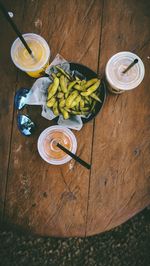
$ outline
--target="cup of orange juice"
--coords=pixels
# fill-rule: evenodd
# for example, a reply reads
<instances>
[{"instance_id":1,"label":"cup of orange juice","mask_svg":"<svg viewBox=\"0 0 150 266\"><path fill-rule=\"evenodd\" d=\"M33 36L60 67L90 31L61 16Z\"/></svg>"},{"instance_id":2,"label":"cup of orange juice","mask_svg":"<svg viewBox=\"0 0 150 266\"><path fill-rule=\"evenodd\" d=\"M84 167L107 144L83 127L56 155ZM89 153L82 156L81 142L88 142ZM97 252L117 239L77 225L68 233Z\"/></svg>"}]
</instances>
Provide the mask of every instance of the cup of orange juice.
<instances>
[{"instance_id":1,"label":"cup of orange juice","mask_svg":"<svg viewBox=\"0 0 150 266\"><path fill-rule=\"evenodd\" d=\"M42 132L39 137L38 140L37 147L38 145L38 151L43 160L44 160L50 164L56 165L60 165L64 164L68 162L72 159L69 155L63 152L56 144L59 143L70 151L75 154L77 149L77 143L76 138L72 131L67 128L62 126L56 125L57 126L53 126L49 127Z\"/></svg>"},{"instance_id":2,"label":"cup of orange juice","mask_svg":"<svg viewBox=\"0 0 150 266\"><path fill-rule=\"evenodd\" d=\"M39 35L31 33L26 33L28 34L23 34L23 36L28 45L32 51L33 57L30 55L18 37L14 42L11 47L11 57L14 64L21 70L25 72L32 77L38 78L39 77L43 75L48 65L49 65L50 51L49 45L47 43L44 38Z\"/></svg>"}]
</instances>

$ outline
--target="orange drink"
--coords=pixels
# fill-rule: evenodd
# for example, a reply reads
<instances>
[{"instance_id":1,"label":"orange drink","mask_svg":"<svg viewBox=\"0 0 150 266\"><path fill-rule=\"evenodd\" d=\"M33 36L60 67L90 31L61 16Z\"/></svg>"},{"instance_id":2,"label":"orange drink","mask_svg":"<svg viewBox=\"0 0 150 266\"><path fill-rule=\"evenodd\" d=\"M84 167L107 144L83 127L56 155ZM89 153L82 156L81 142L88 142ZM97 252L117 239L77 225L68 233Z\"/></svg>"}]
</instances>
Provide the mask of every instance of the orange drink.
<instances>
[{"instance_id":1,"label":"orange drink","mask_svg":"<svg viewBox=\"0 0 150 266\"><path fill-rule=\"evenodd\" d=\"M77 144L76 139L74 135L71 130L62 126L51 126L43 131L39 137L38 142L38 150L41 157L47 162L51 164L55 164L58 165L63 164L71 160L71 157L65 153L58 147L57 147L56 143L59 143L66 148L72 152L75 153L77 148Z\"/></svg>"}]
</instances>

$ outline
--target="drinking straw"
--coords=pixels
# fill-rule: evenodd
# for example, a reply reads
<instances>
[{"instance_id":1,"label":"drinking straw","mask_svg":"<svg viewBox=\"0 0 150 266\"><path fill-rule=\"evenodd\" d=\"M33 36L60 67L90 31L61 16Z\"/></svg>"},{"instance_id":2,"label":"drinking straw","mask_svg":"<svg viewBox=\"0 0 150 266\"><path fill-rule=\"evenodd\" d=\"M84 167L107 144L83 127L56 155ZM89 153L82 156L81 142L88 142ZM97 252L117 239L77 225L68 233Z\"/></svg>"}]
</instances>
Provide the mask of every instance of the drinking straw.
<instances>
[{"instance_id":1,"label":"drinking straw","mask_svg":"<svg viewBox=\"0 0 150 266\"><path fill-rule=\"evenodd\" d=\"M1 2L0 3L0 9L5 17L12 27L19 38L27 50L29 54L33 57L32 51L23 37L21 33L18 29L16 25L13 21L9 15L7 10L5 8Z\"/></svg>"},{"instance_id":2,"label":"drinking straw","mask_svg":"<svg viewBox=\"0 0 150 266\"><path fill-rule=\"evenodd\" d=\"M92 168L91 167L91 165L87 163L83 160L73 153L71 152L63 146L60 144L56 142L56 146L58 147L67 154L72 157L72 158L83 166L87 168L88 169Z\"/></svg>"},{"instance_id":3,"label":"drinking straw","mask_svg":"<svg viewBox=\"0 0 150 266\"><path fill-rule=\"evenodd\" d=\"M124 74L131 68L138 62L138 59L135 59L122 73Z\"/></svg>"}]
</instances>

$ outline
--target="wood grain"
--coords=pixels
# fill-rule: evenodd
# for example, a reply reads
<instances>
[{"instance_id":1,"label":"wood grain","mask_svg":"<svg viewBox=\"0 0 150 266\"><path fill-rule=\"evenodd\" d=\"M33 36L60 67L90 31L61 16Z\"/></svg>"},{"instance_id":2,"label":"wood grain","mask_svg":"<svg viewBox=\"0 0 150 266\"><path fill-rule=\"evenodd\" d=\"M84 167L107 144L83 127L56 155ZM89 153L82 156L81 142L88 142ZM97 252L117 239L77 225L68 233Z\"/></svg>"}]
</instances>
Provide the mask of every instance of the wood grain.
<instances>
[{"instance_id":1,"label":"wood grain","mask_svg":"<svg viewBox=\"0 0 150 266\"><path fill-rule=\"evenodd\" d=\"M37 140L39 135L43 129L53 124L40 117L40 108L27 108L37 125L37 130L34 136L29 138L23 138L17 130L15 121L14 120L10 159L8 181L6 200L5 219L11 222L21 226L36 233L44 235L67 236L85 236L88 192L89 186L89 171L85 169L73 161L63 166L56 167L46 164L40 157L37 151ZM24 1L26 13L23 28L24 32L35 32L42 35L48 42L51 48L51 60L58 52L67 59L85 64L96 71L98 63L99 44L102 7L102 2L97 1L44 1ZM89 122L80 132L74 132L78 141L78 155L89 163L91 158L93 123ZM31 86L31 79L23 73L19 73L18 86Z\"/></svg>"},{"instance_id":2,"label":"wood grain","mask_svg":"<svg viewBox=\"0 0 150 266\"><path fill-rule=\"evenodd\" d=\"M94 1L86 0L82 1L76 0L61 1L47 0L17 1L11 9L15 11L15 20L23 32L34 32L44 37L50 45L51 51L51 61L58 52L68 60L79 62L88 66L103 75L106 63L111 56L117 52L127 50L137 53L143 60L146 70L144 81L137 89L118 96L109 94L103 110L96 118L94 122L87 123L80 132L74 132L78 142L78 155L88 162L92 161L92 169L91 173L73 161L63 166L55 167L44 162L40 157L37 151L37 140L40 133L47 127L54 124L40 116L41 108L34 106L24 109L37 124L37 129L33 137L27 138L20 135L16 125L16 111L13 117L13 99L16 88L22 87L30 87L35 81L24 73L17 70L10 61L9 52L14 36L10 29L6 30L4 19L0 18L4 26L0 28L2 38L1 46L2 56L0 60L2 72L2 77L0 97L2 109L0 118L2 126L0 143L1 147L0 156L1 161L0 194L0 209L3 210L5 197L5 221L15 224L40 235L67 236L82 236L96 234L110 229L124 222L145 207L150 203L150 140L150 113L149 108L150 96L148 79L150 48L149 32L150 26L149 11L149 1L128 1L118 0ZM6 0L5 5L12 7L11 0Z\"/></svg>"},{"instance_id":3,"label":"wood grain","mask_svg":"<svg viewBox=\"0 0 150 266\"><path fill-rule=\"evenodd\" d=\"M140 86L136 89L118 96L109 94L107 98L106 104L101 115L97 117L94 130L94 138L92 158L93 166L90 179L90 190L87 225L87 235L93 235L110 229L122 223L150 204L150 165L149 161L150 157L150 110L149 105L150 101L149 80L148 74L150 66L150 62L148 58L150 51L149 35L150 31L150 19L147 12L149 4L148 1L121 1L116 1L106 1L104 3L104 7L100 56L100 63L99 72L103 73L107 61L111 56L117 52L126 50L133 51L141 57L144 63L146 71L144 80Z\"/></svg>"},{"instance_id":4,"label":"wood grain","mask_svg":"<svg viewBox=\"0 0 150 266\"><path fill-rule=\"evenodd\" d=\"M7 182L7 174L9 159L10 147L11 135L13 115L13 99L17 80L18 76L17 77L17 72L14 66L11 62L10 55L10 51L11 45L14 40L17 37L0 11L0 34L1 38L0 45L0 68L1 78L0 101L0 123L1 127L0 136L0 220L2 220L4 206L6 186ZM14 13L15 21L20 28L21 26L23 10L24 6L22 5L18 6L19 1L17 0L15 7L11 1L2 1L2 2L8 10Z\"/></svg>"}]
</instances>

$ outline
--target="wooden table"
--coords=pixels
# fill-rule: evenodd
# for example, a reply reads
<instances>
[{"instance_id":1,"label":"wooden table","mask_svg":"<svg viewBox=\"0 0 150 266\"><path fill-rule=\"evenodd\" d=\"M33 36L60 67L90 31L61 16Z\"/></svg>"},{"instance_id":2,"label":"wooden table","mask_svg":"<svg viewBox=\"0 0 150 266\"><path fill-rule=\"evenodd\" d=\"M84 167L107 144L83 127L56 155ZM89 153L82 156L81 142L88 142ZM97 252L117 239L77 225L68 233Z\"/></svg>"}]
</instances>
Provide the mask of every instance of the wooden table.
<instances>
[{"instance_id":1,"label":"wooden table","mask_svg":"<svg viewBox=\"0 0 150 266\"><path fill-rule=\"evenodd\" d=\"M41 109L36 107L28 108L29 113L38 126L35 135L28 138L22 136L19 132L16 125L16 112L13 105L15 91L22 86L30 88L35 80L15 68L10 57L10 47L16 37L9 25L1 15L0 18L1 31L0 54L0 71L1 75L0 108L1 133L0 142L0 215L2 221L11 223L38 234L56 236L84 236L96 234L110 229L124 222L150 204L150 93L149 84L150 54L150 21L149 12L150 8L149 1L113 0L73 0L60 1L48 0L30 0L19 1L3 0L8 10L14 12L14 19L23 33L34 32L43 36L51 46L51 61L58 52L68 60L84 64L103 76L106 63L111 56L117 52L125 50L135 52L142 58L146 71L144 80L138 89L119 95L108 94L105 105L101 113L92 121L86 124L80 132L74 132L78 141L78 154L85 160L92 163L92 168L90 172L73 161L63 166L56 167L45 163L40 157L37 150L37 140L40 133L47 127L53 124L40 116Z\"/></svg>"}]
</instances>

